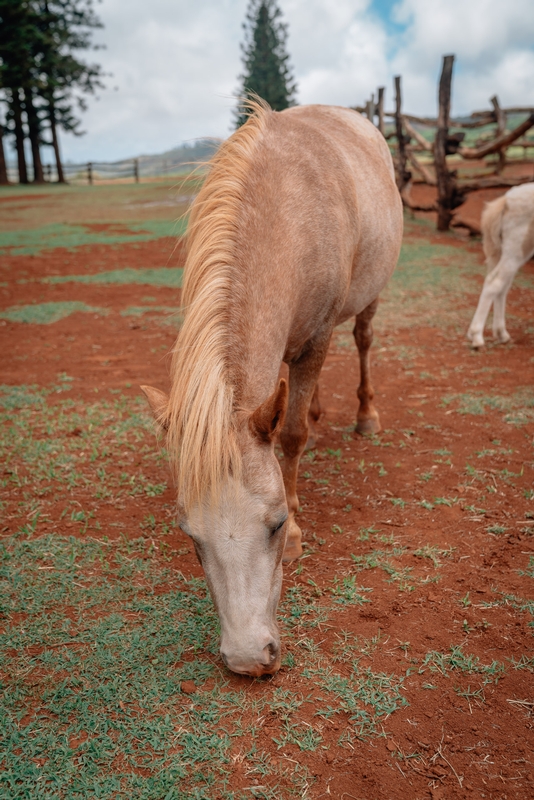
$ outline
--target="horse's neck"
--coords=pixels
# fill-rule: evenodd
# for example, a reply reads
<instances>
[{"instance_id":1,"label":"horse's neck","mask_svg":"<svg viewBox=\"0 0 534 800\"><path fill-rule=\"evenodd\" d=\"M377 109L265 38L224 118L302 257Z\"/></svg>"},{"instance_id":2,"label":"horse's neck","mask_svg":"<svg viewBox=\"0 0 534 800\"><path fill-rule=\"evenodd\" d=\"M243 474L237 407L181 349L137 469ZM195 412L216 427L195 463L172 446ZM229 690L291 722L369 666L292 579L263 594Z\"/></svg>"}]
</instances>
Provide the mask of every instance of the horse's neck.
<instances>
[{"instance_id":1,"label":"horse's neck","mask_svg":"<svg viewBox=\"0 0 534 800\"><path fill-rule=\"evenodd\" d=\"M253 410L274 391L284 352L284 346L280 336L279 326L275 325L267 308L261 302L258 304L253 302L242 308L237 305L232 309L233 315L230 323L232 330L228 355L229 371L234 388L236 405Z\"/></svg>"}]
</instances>

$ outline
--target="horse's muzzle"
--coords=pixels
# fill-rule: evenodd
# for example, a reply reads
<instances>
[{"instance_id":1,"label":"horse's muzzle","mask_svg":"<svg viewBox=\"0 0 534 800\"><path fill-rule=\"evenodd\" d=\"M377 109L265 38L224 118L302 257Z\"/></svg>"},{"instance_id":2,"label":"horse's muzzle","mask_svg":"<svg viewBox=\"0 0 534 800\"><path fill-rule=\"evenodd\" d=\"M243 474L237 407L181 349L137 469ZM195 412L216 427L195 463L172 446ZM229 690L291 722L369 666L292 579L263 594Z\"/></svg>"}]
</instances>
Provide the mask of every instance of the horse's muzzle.
<instances>
[{"instance_id":1,"label":"horse's muzzle","mask_svg":"<svg viewBox=\"0 0 534 800\"><path fill-rule=\"evenodd\" d=\"M259 657L255 659L232 658L232 656L221 651L222 660L229 669L237 674L248 675L252 677L260 677L264 675L274 674L279 670L281 661L280 654L280 644L273 639L263 649Z\"/></svg>"}]
</instances>

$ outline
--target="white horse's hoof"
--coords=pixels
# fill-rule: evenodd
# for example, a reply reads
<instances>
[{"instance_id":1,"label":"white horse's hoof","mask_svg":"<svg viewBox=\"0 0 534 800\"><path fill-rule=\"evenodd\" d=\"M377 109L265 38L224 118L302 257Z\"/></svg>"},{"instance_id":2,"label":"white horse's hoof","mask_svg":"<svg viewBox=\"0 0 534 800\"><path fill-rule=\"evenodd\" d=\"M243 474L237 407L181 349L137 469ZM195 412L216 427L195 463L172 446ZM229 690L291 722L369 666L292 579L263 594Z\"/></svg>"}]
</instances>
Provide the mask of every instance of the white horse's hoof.
<instances>
[{"instance_id":1,"label":"white horse's hoof","mask_svg":"<svg viewBox=\"0 0 534 800\"><path fill-rule=\"evenodd\" d=\"M511 337L506 330L504 331L494 331L494 337L496 342L504 344L509 342L511 341Z\"/></svg>"},{"instance_id":2,"label":"white horse's hoof","mask_svg":"<svg viewBox=\"0 0 534 800\"><path fill-rule=\"evenodd\" d=\"M485 342L482 334L477 332L475 332L470 329L467 333L467 338L470 340L472 349L478 349L484 346Z\"/></svg>"}]
</instances>

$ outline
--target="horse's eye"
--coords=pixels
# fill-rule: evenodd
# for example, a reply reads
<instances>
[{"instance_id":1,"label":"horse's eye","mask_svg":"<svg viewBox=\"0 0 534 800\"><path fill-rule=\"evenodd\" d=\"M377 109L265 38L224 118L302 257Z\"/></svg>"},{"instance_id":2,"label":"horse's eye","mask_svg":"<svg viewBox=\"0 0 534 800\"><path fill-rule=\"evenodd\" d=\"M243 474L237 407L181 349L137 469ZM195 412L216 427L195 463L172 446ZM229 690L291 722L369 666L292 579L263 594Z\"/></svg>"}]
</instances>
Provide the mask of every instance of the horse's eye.
<instances>
[{"instance_id":1,"label":"horse's eye","mask_svg":"<svg viewBox=\"0 0 534 800\"><path fill-rule=\"evenodd\" d=\"M286 517L275 527L271 529L270 535L273 536L282 528L285 523L287 519L287 517Z\"/></svg>"}]
</instances>

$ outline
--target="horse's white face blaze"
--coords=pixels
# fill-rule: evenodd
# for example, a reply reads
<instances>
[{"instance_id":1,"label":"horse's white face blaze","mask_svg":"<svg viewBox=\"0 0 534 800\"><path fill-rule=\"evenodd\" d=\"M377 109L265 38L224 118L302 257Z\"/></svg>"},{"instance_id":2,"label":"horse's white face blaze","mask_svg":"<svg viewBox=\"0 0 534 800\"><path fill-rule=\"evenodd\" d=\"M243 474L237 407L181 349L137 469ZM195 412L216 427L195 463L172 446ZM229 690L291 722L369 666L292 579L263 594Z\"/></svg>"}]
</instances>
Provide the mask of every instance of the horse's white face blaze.
<instances>
[{"instance_id":1,"label":"horse's white face blaze","mask_svg":"<svg viewBox=\"0 0 534 800\"><path fill-rule=\"evenodd\" d=\"M228 668L235 672L255 676L275 673L280 667L280 642L276 616L282 581L282 557L285 541L285 523L287 512L284 489L279 467L271 447L257 445L255 454L256 478L252 483L247 476L246 486L229 477L223 486L217 506L211 507L207 504L193 509L186 518L179 519L182 529L193 539L197 553L205 572L210 591L219 615L221 627L221 655Z\"/></svg>"}]
</instances>

